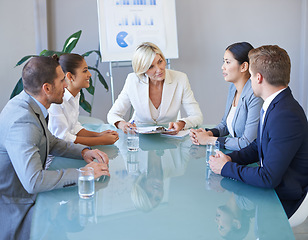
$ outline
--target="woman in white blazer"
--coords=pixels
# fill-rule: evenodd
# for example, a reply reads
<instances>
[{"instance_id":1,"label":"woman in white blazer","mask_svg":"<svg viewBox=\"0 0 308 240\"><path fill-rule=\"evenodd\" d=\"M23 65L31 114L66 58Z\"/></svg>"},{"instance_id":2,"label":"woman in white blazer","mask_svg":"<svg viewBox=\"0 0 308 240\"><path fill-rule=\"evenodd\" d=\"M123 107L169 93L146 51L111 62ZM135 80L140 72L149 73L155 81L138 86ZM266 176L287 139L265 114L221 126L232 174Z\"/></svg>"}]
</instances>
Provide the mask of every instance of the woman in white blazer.
<instances>
[{"instance_id":1,"label":"woman in white blazer","mask_svg":"<svg viewBox=\"0 0 308 240\"><path fill-rule=\"evenodd\" d=\"M132 65L134 72L129 74L122 90L107 116L108 122L125 132L128 127L144 124L149 125L160 125L169 124L169 129L173 129L177 132L185 128L195 127L202 124L203 118L199 105L195 99L188 80L187 75L181 72L166 69L166 60L160 49L152 43L146 42L138 46L132 60ZM132 105L134 112L132 119L135 123L125 122L124 116ZM181 105L186 112L187 117L177 119Z\"/></svg>"}]
</instances>

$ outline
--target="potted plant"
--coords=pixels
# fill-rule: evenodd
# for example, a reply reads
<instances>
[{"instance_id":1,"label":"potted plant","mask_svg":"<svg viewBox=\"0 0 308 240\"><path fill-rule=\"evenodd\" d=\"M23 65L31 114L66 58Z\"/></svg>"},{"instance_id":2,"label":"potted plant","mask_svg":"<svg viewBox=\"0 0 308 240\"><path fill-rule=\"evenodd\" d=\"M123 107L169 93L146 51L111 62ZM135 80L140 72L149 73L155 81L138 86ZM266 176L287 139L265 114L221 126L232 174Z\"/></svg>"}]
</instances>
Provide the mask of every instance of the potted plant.
<instances>
[{"instance_id":1,"label":"potted plant","mask_svg":"<svg viewBox=\"0 0 308 240\"><path fill-rule=\"evenodd\" d=\"M30 58L32 57L39 56L53 56L51 55L56 54L59 56L66 53L71 53L72 51L75 47L80 38L82 32L81 30L77 32L68 37L64 44L62 51L58 51L44 50L38 55L28 55L22 58L16 65L17 66L21 65L22 64ZM90 103L86 100L82 89L80 92L81 93L80 98L80 105L83 109L89 113L91 113L92 107ZM104 78L100 72L97 68L97 66L93 67L88 65L88 69L96 72L99 80L103 85L108 92L108 86ZM22 78L20 78L15 87L10 97L11 98L20 93L23 89L23 87ZM86 57L93 53L97 54L99 58L100 61L101 59L101 55L99 51L97 50L91 50L81 55L84 57ZM87 87L87 91L93 96L95 91L95 87L93 86L93 82L91 77L90 80L90 85L88 89Z\"/></svg>"}]
</instances>

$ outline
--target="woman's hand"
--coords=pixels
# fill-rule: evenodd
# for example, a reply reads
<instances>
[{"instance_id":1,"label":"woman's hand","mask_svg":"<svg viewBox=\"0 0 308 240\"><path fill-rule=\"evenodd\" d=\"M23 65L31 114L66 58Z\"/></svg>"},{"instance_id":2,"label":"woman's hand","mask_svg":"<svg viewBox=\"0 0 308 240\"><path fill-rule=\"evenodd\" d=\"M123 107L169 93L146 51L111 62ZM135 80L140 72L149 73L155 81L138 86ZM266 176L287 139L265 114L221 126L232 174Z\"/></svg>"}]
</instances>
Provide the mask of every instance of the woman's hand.
<instances>
[{"instance_id":1,"label":"woman's hand","mask_svg":"<svg viewBox=\"0 0 308 240\"><path fill-rule=\"evenodd\" d=\"M128 122L122 121L118 121L120 122L116 122L115 125L118 129L120 129L125 133L127 133L127 129L129 128L136 127L136 125L134 124L132 124Z\"/></svg>"},{"instance_id":2,"label":"woman's hand","mask_svg":"<svg viewBox=\"0 0 308 240\"><path fill-rule=\"evenodd\" d=\"M98 138L99 138L102 145L109 145L113 144L117 141L119 140L119 135L116 131L108 130L106 131L104 131L99 134Z\"/></svg>"},{"instance_id":3,"label":"woman's hand","mask_svg":"<svg viewBox=\"0 0 308 240\"><path fill-rule=\"evenodd\" d=\"M198 145L205 145L209 142L214 142L218 139L215 137L213 137L213 135L211 131L206 131L205 129L201 128L199 129L191 129L190 132L190 138L193 144Z\"/></svg>"},{"instance_id":4,"label":"woman's hand","mask_svg":"<svg viewBox=\"0 0 308 240\"><path fill-rule=\"evenodd\" d=\"M170 122L169 125L168 130L173 129L176 131L173 133L175 135L176 134L185 127L186 123L183 121L179 121L177 122Z\"/></svg>"}]
</instances>

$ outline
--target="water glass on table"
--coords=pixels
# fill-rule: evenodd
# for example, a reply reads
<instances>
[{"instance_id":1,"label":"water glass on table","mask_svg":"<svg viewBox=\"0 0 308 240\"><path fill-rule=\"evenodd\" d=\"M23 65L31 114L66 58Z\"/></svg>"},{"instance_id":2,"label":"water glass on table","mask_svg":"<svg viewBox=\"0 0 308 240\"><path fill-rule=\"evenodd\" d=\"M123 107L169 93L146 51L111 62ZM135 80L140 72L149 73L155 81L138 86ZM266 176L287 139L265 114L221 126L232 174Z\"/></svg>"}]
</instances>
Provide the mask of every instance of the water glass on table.
<instances>
[{"instance_id":1,"label":"water glass on table","mask_svg":"<svg viewBox=\"0 0 308 240\"><path fill-rule=\"evenodd\" d=\"M136 128L134 127L130 128L128 128L127 131L127 147L129 151L138 151L139 147L139 136Z\"/></svg>"},{"instance_id":2,"label":"water glass on table","mask_svg":"<svg viewBox=\"0 0 308 240\"><path fill-rule=\"evenodd\" d=\"M94 169L91 167L83 167L78 169L79 173L78 180L78 192L80 197L84 199L87 199L93 197L94 193L95 186L94 183Z\"/></svg>"},{"instance_id":3,"label":"water glass on table","mask_svg":"<svg viewBox=\"0 0 308 240\"><path fill-rule=\"evenodd\" d=\"M216 155L216 152L220 150L220 143L217 141L213 142L208 142L206 146L206 161L208 165L209 159L209 157L213 155Z\"/></svg>"}]
</instances>

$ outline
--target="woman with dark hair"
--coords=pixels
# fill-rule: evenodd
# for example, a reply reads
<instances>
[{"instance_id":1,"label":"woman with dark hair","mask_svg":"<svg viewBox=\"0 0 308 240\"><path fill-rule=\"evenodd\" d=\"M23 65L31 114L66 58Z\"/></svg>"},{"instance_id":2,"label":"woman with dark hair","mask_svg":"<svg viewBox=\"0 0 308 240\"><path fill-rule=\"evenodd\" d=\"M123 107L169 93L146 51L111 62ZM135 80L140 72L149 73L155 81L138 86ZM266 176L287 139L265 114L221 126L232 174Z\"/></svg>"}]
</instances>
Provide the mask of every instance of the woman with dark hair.
<instances>
[{"instance_id":1,"label":"woman with dark hair","mask_svg":"<svg viewBox=\"0 0 308 240\"><path fill-rule=\"evenodd\" d=\"M109 130L101 132L95 132L86 130L78 121L79 111L79 107L80 89L89 87L89 81L91 74L88 69L88 65L82 56L70 53L70 54L60 55L59 62L64 73L68 86L65 90L62 104L52 104L48 110L49 114L49 118L48 127L52 134L59 138L63 139L70 142L78 143L90 146L99 145L107 145L112 144L118 140L118 132Z\"/></svg>"},{"instance_id":2,"label":"woman with dark hair","mask_svg":"<svg viewBox=\"0 0 308 240\"><path fill-rule=\"evenodd\" d=\"M249 63L248 54L251 49L253 49L252 45L246 42L241 42L239 43L235 43L227 47L225 51L222 68L225 81L231 83L229 90L225 112L221 122L215 128L209 129L192 129L190 135L192 142L197 145L205 145L210 142L220 141L220 148L225 148L231 150L239 150L247 146L256 139L260 112L263 102L262 98L255 97L252 90L249 69Z\"/></svg>"}]
</instances>

